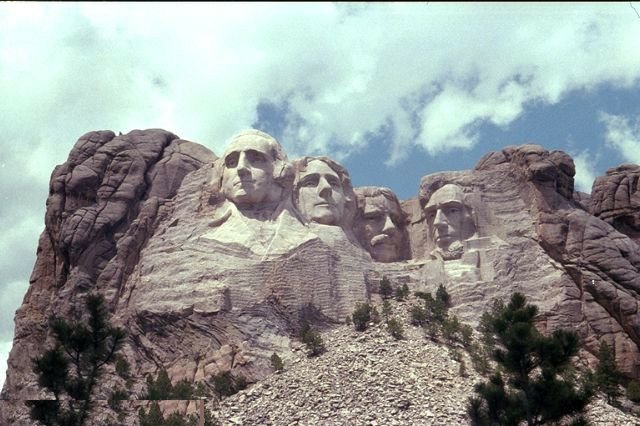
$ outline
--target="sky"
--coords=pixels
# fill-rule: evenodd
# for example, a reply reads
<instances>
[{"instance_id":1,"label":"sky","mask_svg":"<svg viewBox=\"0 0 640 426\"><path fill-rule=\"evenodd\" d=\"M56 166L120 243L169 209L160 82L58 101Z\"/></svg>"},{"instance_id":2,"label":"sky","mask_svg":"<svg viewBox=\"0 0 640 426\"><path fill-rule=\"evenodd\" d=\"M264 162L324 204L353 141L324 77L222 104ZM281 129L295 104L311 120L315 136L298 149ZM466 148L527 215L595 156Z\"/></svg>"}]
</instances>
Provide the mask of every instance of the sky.
<instances>
[{"instance_id":1,"label":"sky","mask_svg":"<svg viewBox=\"0 0 640 426\"><path fill-rule=\"evenodd\" d=\"M134 129L162 128L221 153L230 135L253 126L276 136L292 159L304 155L327 155L341 162L350 172L354 186L389 186L402 200L417 195L420 177L434 172L471 169L485 153L527 142L570 153L576 163L576 189L589 193L594 179L622 162L640 163L640 2L594 3L238 3L39 3L5 2L0 4L0 228L0 385L4 382L7 357L13 337L15 311L22 301L35 260L38 237L43 230L49 177L54 167L64 162L77 139L90 130L110 130L126 133Z\"/></svg>"}]
</instances>

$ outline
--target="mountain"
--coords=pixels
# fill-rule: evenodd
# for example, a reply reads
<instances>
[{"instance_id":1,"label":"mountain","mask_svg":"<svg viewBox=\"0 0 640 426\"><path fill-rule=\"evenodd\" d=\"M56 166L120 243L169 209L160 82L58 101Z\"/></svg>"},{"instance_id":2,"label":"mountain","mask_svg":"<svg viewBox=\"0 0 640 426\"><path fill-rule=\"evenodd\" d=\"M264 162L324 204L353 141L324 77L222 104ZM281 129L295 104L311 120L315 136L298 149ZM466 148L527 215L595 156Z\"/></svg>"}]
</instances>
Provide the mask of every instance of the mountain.
<instances>
[{"instance_id":1,"label":"mountain","mask_svg":"<svg viewBox=\"0 0 640 426\"><path fill-rule=\"evenodd\" d=\"M307 157L290 161L277 141L260 131L244 131L234 137L220 158L204 147L157 128L117 136L111 131L90 132L79 139L66 162L52 171L45 223L28 292L15 316L15 336L1 398L8 401L46 398L37 384L30 360L53 341L48 328L49 317L80 318L88 294L102 293L111 312L111 322L128 330L127 340L121 352L132 367L131 395L143 393L146 375L166 369L174 382L183 379L212 386L212 375L229 371L259 385L272 375L270 357L275 351L286 360L295 359L301 325L308 321L330 333L350 315L358 302L379 301L379 285L384 276L395 286L433 293L442 283L453 299L451 312L474 327L491 301L519 291L540 308L536 326L544 333L565 327L578 332L584 344L583 363L593 366L600 341L613 345L619 368L629 377L638 378L640 331L637 294L640 289L640 193L638 189L640 166L622 165L596 180L592 194L574 193L574 161L562 151L548 151L538 145L511 146L483 156L473 170L424 175L414 198L400 201L388 188L352 188L347 169L327 157ZM1 424L28 424L23 406L9 403L0 415ZM107 399L110 391L125 382L109 369L97 391L95 399ZM434 356L432 347L425 345L425 356ZM353 365L335 366L351 372Z\"/></svg>"}]
</instances>

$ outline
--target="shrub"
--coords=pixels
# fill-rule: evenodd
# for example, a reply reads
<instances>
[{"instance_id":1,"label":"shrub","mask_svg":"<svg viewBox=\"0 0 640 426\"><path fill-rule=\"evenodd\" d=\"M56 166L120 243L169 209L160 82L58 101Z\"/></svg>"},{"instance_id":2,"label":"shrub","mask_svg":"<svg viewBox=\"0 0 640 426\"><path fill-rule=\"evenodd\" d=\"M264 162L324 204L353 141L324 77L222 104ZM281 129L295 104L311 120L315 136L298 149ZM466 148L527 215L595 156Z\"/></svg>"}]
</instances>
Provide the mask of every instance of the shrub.
<instances>
[{"instance_id":1,"label":"shrub","mask_svg":"<svg viewBox=\"0 0 640 426\"><path fill-rule=\"evenodd\" d=\"M119 376L127 381L130 377L130 365L126 358L119 354L115 358L115 370L118 375Z\"/></svg>"},{"instance_id":2,"label":"shrub","mask_svg":"<svg viewBox=\"0 0 640 426\"><path fill-rule=\"evenodd\" d=\"M627 398L633 402L637 403L640 402L640 383L634 380L631 380L628 384L626 390L626 394Z\"/></svg>"},{"instance_id":3,"label":"shrub","mask_svg":"<svg viewBox=\"0 0 640 426\"><path fill-rule=\"evenodd\" d=\"M400 287L396 288L395 295L396 300L399 301L404 301L409 294L409 289L407 284L405 283Z\"/></svg>"},{"instance_id":4,"label":"shrub","mask_svg":"<svg viewBox=\"0 0 640 426\"><path fill-rule=\"evenodd\" d=\"M390 302L387 300L385 300L383 304L382 311L382 313L386 321L390 320L389 319L389 317L392 312L392 308Z\"/></svg>"},{"instance_id":5,"label":"shrub","mask_svg":"<svg viewBox=\"0 0 640 426\"><path fill-rule=\"evenodd\" d=\"M393 289L390 282L387 278L386 276L383 276L380 282L379 287L379 294L383 297L381 298L386 299L390 297L393 293Z\"/></svg>"},{"instance_id":6,"label":"shrub","mask_svg":"<svg viewBox=\"0 0 640 426\"><path fill-rule=\"evenodd\" d=\"M279 372L283 371L283 363L282 359L278 356L278 354L274 352L270 358L272 369L273 367L274 371Z\"/></svg>"},{"instance_id":7,"label":"shrub","mask_svg":"<svg viewBox=\"0 0 640 426\"><path fill-rule=\"evenodd\" d=\"M226 371L217 374L212 377L215 391L220 397L226 396L230 396L236 393L241 390L245 389L247 384L245 377L240 375L235 378L230 371Z\"/></svg>"},{"instance_id":8,"label":"shrub","mask_svg":"<svg viewBox=\"0 0 640 426\"><path fill-rule=\"evenodd\" d=\"M410 309L410 320L412 325L423 327L427 322L428 318L426 309L422 306L417 305L413 305Z\"/></svg>"},{"instance_id":9,"label":"shrub","mask_svg":"<svg viewBox=\"0 0 640 426\"><path fill-rule=\"evenodd\" d=\"M395 318L393 318L387 321L387 328L390 334L397 340L403 339L404 337L404 329L401 322Z\"/></svg>"},{"instance_id":10,"label":"shrub","mask_svg":"<svg viewBox=\"0 0 640 426\"><path fill-rule=\"evenodd\" d=\"M442 303L448 308L451 306L451 301L450 296L446 290L447 289L443 286L445 285L440 284L436 292L436 300Z\"/></svg>"},{"instance_id":11,"label":"shrub","mask_svg":"<svg viewBox=\"0 0 640 426\"><path fill-rule=\"evenodd\" d=\"M371 309L371 321L376 324L380 322L381 320L380 315L377 309L377 307L373 306Z\"/></svg>"},{"instance_id":12,"label":"shrub","mask_svg":"<svg viewBox=\"0 0 640 426\"><path fill-rule=\"evenodd\" d=\"M306 345L308 352L308 357L314 357L319 355L323 353L326 349L323 340L318 331L317 331L310 326L309 323L305 323L302 329L301 336L302 342Z\"/></svg>"},{"instance_id":13,"label":"shrub","mask_svg":"<svg viewBox=\"0 0 640 426\"><path fill-rule=\"evenodd\" d=\"M358 303L352 315L352 319L354 326L355 330L359 331L363 331L367 329L368 325L371 320L371 306L367 303L362 304Z\"/></svg>"}]
</instances>

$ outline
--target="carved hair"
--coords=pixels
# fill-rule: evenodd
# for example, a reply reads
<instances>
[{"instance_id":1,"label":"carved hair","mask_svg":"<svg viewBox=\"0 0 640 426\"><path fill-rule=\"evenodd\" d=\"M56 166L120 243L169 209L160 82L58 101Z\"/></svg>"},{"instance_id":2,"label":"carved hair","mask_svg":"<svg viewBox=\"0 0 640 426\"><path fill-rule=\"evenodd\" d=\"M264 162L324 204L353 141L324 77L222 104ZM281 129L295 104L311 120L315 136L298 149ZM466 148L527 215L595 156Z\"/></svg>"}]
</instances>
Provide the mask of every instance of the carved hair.
<instances>
[{"instance_id":1,"label":"carved hair","mask_svg":"<svg viewBox=\"0 0 640 426\"><path fill-rule=\"evenodd\" d=\"M391 189L384 187L367 186L363 187L359 187L354 190L357 200L358 214L362 215L366 206L366 198L381 196L383 196L392 203L400 207L400 203L395 193ZM401 219L404 224L409 218L404 211L400 208L399 211L401 215Z\"/></svg>"}]
</instances>

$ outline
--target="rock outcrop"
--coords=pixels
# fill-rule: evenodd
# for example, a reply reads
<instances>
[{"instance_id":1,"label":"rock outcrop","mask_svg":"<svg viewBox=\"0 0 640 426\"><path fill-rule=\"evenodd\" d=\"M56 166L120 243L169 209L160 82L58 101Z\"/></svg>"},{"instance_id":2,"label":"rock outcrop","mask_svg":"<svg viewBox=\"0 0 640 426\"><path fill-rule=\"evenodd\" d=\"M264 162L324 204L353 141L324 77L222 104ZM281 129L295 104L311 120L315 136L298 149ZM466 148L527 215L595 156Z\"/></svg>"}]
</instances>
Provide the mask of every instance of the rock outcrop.
<instances>
[{"instance_id":1,"label":"rock outcrop","mask_svg":"<svg viewBox=\"0 0 640 426\"><path fill-rule=\"evenodd\" d=\"M387 188L352 188L347 170L332 160L322 157L289 161L278 141L259 131L238 134L220 158L198 145L161 130L147 130L116 137L111 131L93 132L81 137L65 163L54 170L43 232L29 290L16 316L16 333L2 398L18 400L44 397L31 370L30 357L40 353L48 336L47 318L54 314L70 317L78 315L85 295L95 291L105 295L115 322L129 331L123 354L132 366L132 395L144 389L144 376L165 368L174 381L184 379L210 384L212 374L228 371L245 376L252 384L271 374L269 357L274 351L290 359L297 348L296 334L305 320L330 327L344 320L357 303L372 299L384 275L396 286L407 284L412 291L432 291L443 283L453 298L453 312L463 321L475 326L490 301L520 291L541 310L537 325L544 332L566 327L578 331L588 352L596 353L600 340L614 345L619 367L629 376L638 377L640 333L638 309L640 282L640 250L636 232L639 201L637 195L638 166L622 166L596 181L593 194L574 196L572 158L560 151L548 151L537 145L514 146L485 155L473 170L425 175L415 198L399 202ZM121 380L114 375L105 380L97 396L103 398ZM17 408L0 415L0 422L26 418Z\"/></svg>"}]
</instances>

